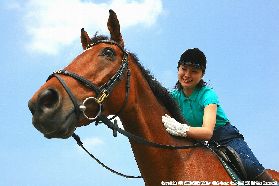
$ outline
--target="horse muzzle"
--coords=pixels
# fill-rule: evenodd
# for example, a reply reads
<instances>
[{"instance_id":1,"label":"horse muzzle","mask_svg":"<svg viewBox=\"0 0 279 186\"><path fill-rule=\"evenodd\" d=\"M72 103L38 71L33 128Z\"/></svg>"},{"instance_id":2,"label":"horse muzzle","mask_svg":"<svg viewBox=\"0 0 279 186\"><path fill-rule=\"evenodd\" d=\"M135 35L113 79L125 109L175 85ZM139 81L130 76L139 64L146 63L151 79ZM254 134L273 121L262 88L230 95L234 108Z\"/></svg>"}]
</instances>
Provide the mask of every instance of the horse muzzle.
<instances>
[{"instance_id":1,"label":"horse muzzle","mask_svg":"<svg viewBox=\"0 0 279 186\"><path fill-rule=\"evenodd\" d=\"M71 110L63 110L61 97L58 91L54 89L49 88L40 92L37 97L33 97L28 103L28 106L33 116L32 121L34 127L42 133L43 133L46 138L66 138L70 137L73 133L75 129L75 125L77 121L77 118L74 111L72 107L67 107Z\"/></svg>"}]
</instances>

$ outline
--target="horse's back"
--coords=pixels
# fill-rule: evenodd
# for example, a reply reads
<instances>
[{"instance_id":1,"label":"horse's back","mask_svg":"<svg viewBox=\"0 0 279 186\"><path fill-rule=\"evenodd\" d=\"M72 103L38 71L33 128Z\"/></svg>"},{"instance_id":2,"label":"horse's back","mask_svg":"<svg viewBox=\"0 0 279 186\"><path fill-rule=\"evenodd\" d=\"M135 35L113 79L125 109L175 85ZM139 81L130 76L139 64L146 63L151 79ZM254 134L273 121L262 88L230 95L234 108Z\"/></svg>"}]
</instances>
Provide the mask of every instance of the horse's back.
<instances>
[{"instance_id":1,"label":"horse's back","mask_svg":"<svg viewBox=\"0 0 279 186\"><path fill-rule=\"evenodd\" d=\"M272 178L278 182L279 182L279 172L276 171L271 169L267 169L267 171L271 176Z\"/></svg>"},{"instance_id":2,"label":"horse's back","mask_svg":"<svg viewBox=\"0 0 279 186\"><path fill-rule=\"evenodd\" d=\"M230 181L231 179L229 175L224 168L222 164L215 153L211 150L208 148L202 147L204 148L196 148L191 150L193 151L186 154L182 155L185 156L184 158L188 156L187 162L184 163L189 165L191 166L186 168L191 171L189 173L192 177L196 176L194 180L198 180L219 181ZM194 168L195 166L196 164L196 169Z\"/></svg>"}]
</instances>

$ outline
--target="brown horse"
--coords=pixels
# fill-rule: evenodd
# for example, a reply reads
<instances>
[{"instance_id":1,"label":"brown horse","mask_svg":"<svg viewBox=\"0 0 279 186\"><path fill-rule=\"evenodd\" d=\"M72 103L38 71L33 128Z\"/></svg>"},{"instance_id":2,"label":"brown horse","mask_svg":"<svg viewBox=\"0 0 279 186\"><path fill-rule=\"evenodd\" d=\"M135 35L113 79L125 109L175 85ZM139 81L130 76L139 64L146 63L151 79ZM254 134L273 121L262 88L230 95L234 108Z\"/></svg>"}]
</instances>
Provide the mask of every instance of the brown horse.
<instances>
[{"instance_id":1,"label":"brown horse","mask_svg":"<svg viewBox=\"0 0 279 186\"><path fill-rule=\"evenodd\" d=\"M71 136L76 128L90 123L100 116L107 116L113 114L117 114L121 120L126 131L151 141L163 144L170 144L178 146L185 145L193 145L193 140L176 138L167 133L161 121L161 116L167 113L180 121L183 120L177 107L166 90L139 63L135 55L124 50L124 42L120 30L120 26L115 13L111 9L107 25L111 35L109 40L104 36L96 36L91 40L82 28L81 36L81 40L84 51L73 60L64 70L58 71L51 75L46 83L37 91L29 102L29 107L33 115L33 125L48 138L67 138ZM185 181L189 180L212 181L231 181L230 177L218 159L212 151L204 147L199 147L179 150L155 148L141 144L130 140L131 146L140 171L146 185L153 186L161 185L161 181ZM274 179L278 180L279 173L275 171L270 171Z\"/></svg>"}]
</instances>

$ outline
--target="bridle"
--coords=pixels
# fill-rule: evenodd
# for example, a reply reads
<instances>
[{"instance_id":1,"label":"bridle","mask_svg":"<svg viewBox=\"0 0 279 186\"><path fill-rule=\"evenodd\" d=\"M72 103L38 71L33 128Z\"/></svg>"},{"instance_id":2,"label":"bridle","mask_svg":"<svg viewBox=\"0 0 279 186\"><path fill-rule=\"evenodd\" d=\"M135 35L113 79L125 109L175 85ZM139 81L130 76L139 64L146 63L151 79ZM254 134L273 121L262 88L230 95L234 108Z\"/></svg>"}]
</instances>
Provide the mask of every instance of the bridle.
<instances>
[{"instance_id":1,"label":"bridle","mask_svg":"<svg viewBox=\"0 0 279 186\"><path fill-rule=\"evenodd\" d=\"M150 141L143 138L135 135L118 127L116 119L114 122L111 121L121 113L127 105L130 87L130 78L131 74L128 65L128 52L123 49L117 42L110 40L100 40L100 41L90 44L86 47L86 51L91 48L100 43L105 43L118 46L123 53L121 64L119 68L115 74L104 84L102 86L98 86L87 79L77 74L64 69L55 71L48 77L47 81L51 79L52 77L56 77L63 87L69 96L74 106L74 109L78 122L81 114L82 114L89 120L94 122L95 121L97 125L101 121L111 129L113 130L113 136L116 137L117 136L117 132L122 134L131 140L135 141L140 144L146 145L152 147L164 149L186 149L204 146L202 142L197 141L192 145L186 145L178 146L166 144L162 144ZM108 97L116 85L124 76L125 71L127 75L125 95L125 99L123 104L119 111L111 118L109 118L102 114L103 109L103 105L105 101ZM84 99L81 105L60 75L68 76L78 81L79 83L95 92L96 97L91 96ZM79 136L73 133L72 137L74 138L79 146L95 160L105 168L114 173L121 176L128 178L142 178L142 176L130 176L116 171L110 168L104 164L88 151L83 145L81 141ZM91 100L98 104L98 110L97 114L93 117L88 116L85 111L86 111L86 104Z\"/></svg>"},{"instance_id":2,"label":"bridle","mask_svg":"<svg viewBox=\"0 0 279 186\"><path fill-rule=\"evenodd\" d=\"M51 79L52 77L56 77L62 85L65 90L69 96L74 106L74 110L78 120L80 118L81 112L89 121L96 121L102 113L103 109L103 104L110 94L114 88L117 83L121 80L127 70L126 93L124 102L122 106L119 111L115 115L115 117L122 111L127 103L129 91L130 83L130 70L128 67L128 53L117 43L113 41L109 40L100 40L100 41L88 45L86 49L87 50L91 48L100 43L105 43L118 46L123 52L123 56L121 64L119 68L115 74L104 84L102 86L98 86L93 83L87 79L75 73L65 70L58 70L54 72L48 77L47 81ZM74 95L70 89L60 75L64 75L73 78L86 87L92 90L96 95L96 97L91 96L84 99L81 105L79 103ZM98 110L97 114L93 117L87 115L85 111L86 111L86 104L90 102L91 100L98 105Z\"/></svg>"}]
</instances>

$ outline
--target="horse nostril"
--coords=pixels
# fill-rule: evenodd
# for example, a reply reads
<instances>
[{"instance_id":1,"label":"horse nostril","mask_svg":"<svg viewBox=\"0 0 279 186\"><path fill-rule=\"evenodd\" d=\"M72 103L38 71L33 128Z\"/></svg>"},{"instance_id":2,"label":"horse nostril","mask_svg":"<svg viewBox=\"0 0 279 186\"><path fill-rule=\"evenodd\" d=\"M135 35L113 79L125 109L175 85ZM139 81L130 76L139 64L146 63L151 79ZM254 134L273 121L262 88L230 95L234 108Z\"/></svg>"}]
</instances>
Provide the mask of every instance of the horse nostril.
<instances>
[{"instance_id":1,"label":"horse nostril","mask_svg":"<svg viewBox=\"0 0 279 186\"><path fill-rule=\"evenodd\" d=\"M38 103L39 107L43 108L42 109L46 108L50 109L54 107L56 107L54 106L58 103L59 99L59 96L56 90L52 89L48 89L46 90L40 94Z\"/></svg>"}]
</instances>

